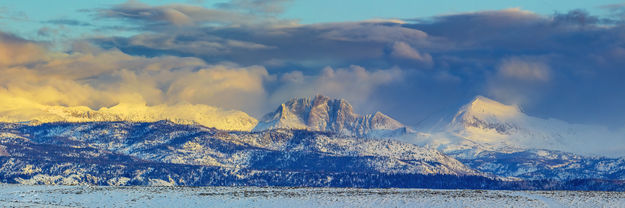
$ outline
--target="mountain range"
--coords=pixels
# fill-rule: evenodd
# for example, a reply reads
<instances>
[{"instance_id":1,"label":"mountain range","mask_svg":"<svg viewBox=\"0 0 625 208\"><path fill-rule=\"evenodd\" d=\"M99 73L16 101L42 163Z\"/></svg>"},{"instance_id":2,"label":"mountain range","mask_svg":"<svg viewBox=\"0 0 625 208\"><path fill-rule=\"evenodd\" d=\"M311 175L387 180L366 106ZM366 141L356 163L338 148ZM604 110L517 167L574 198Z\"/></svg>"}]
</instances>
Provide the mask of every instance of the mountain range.
<instances>
[{"instance_id":1,"label":"mountain range","mask_svg":"<svg viewBox=\"0 0 625 208\"><path fill-rule=\"evenodd\" d=\"M34 184L64 184L135 185L197 185L237 183L262 185L274 181L270 177L278 178L289 177L297 181L286 185L315 186L331 182L335 177L340 178L354 174L360 177L379 177L383 175L395 175L476 177L488 180L493 177L470 168L453 158L434 150L390 140L363 139L327 133L282 129L259 132L233 132L204 127L200 125L182 125L167 121L161 121L152 123L118 122L54 123L37 125L5 124L1 126L0 147L5 150L5 156L0 157L0 179L4 181ZM338 181L355 186L364 186L368 181ZM311 181L308 177L321 177L323 181ZM363 180L356 177L341 180ZM207 182L202 180L217 180Z\"/></svg>"},{"instance_id":2,"label":"mountain range","mask_svg":"<svg viewBox=\"0 0 625 208\"><path fill-rule=\"evenodd\" d=\"M225 130L248 131L255 127L258 121L244 112L236 110L226 110L215 107L204 105L185 104L148 106L144 103L121 103L111 107L105 107L95 110L85 106L55 106L35 105L29 104L22 107L8 106L9 104L22 105L10 100L4 100L0 97L0 122L15 123L29 123L34 124L60 122L89 122L112 121L147 122L154 122L162 120L168 120L180 124L198 124Z\"/></svg>"},{"instance_id":3,"label":"mountain range","mask_svg":"<svg viewBox=\"0 0 625 208\"><path fill-rule=\"evenodd\" d=\"M597 136L619 138L618 134L601 127L568 123L553 119L544 119L528 116L517 106L503 104L480 95L460 108L444 130L435 132L418 132L379 112L367 115L357 115L346 100L318 95L310 98L294 98L282 104L273 112L267 114L259 121L242 112L204 109L189 104L191 112L181 113L186 106L179 106L181 112L167 111L158 107L147 108L120 105L95 111L88 108L58 107L41 108L45 119L18 123L15 118L6 117L0 128L0 181L15 183L48 184L149 185L259 185L310 186L385 187L510 188L544 189L557 187L568 189L566 184L576 183L591 187L598 183L614 189L622 189L620 180L625 180L625 159L596 154L601 150L601 145L588 144L588 140ZM554 180L548 188L535 181ZM203 116L218 111L228 113L217 116ZM444 178L450 183L433 183Z\"/></svg>"}]
</instances>

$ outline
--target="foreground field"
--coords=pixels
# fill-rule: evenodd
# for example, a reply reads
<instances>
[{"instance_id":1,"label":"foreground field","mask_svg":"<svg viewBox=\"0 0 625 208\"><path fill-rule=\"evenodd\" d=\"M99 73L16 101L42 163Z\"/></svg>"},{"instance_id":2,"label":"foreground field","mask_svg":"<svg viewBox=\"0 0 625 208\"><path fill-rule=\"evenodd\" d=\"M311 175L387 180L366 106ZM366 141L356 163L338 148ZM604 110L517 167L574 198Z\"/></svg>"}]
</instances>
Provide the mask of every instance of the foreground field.
<instances>
[{"instance_id":1,"label":"foreground field","mask_svg":"<svg viewBox=\"0 0 625 208\"><path fill-rule=\"evenodd\" d=\"M625 207L625 193L615 192L538 191L498 191L476 190L438 190L416 189L348 189L326 188L264 188L242 187L98 187L76 186L34 186L1 184L0 189L0 207L20 206L51 207L203 207L383 207Z\"/></svg>"}]
</instances>

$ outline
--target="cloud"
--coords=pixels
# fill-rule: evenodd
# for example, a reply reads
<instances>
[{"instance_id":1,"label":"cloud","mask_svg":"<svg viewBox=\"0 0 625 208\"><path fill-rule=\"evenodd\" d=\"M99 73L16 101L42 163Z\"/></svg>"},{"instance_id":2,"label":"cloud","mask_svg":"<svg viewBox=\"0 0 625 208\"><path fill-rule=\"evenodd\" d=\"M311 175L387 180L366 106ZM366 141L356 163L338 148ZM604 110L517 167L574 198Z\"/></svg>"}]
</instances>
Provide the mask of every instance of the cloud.
<instances>
[{"instance_id":1,"label":"cloud","mask_svg":"<svg viewBox=\"0 0 625 208\"><path fill-rule=\"evenodd\" d=\"M356 42L365 41L382 42L403 41L409 43L424 43L428 36L425 32L418 30L407 28L402 26L404 23L391 20L380 20L372 22L370 21L339 23L331 23L311 25L306 28L322 31L320 37L332 40L349 41Z\"/></svg>"},{"instance_id":2,"label":"cloud","mask_svg":"<svg viewBox=\"0 0 625 208\"><path fill-rule=\"evenodd\" d=\"M625 22L625 3L620 3L622 4L614 4L604 5L599 8L609 11L613 19L615 19L616 20L611 22L616 22L621 23L621 24Z\"/></svg>"},{"instance_id":3,"label":"cloud","mask_svg":"<svg viewBox=\"0 0 625 208\"><path fill-rule=\"evenodd\" d=\"M401 80L403 72L398 68L371 71L359 66L335 69L326 66L321 72L305 75L300 71L293 71L281 74L270 73L264 66L243 66L233 63L209 64L199 58L168 56L147 57L130 55L115 49L106 50L84 42L76 42L71 53L48 51L37 43L11 36L7 36L0 45L10 45L16 47L34 47L41 51L40 58L19 62L0 68L0 121L38 120L43 121L87 121L83 118L74 116L86 113L93 115L91 120L104 120L114 118L137 121L150 121L164 119L193 120L207 126L222 128L234 125L237 130L247 130L255 124L256 120L239 110L250 112L257 116L261 115L277 104L291 98L319 93L348 99L356 104L365 105L369 95L379 87L392 82ZM23 54L11 54L15 56L31 54L31 50L22 50ZM237 123L240 118L244 124Z\"/></svg>"},{"instance_id":4,"label":"cloud","mask_svg":"<svg viewBox=\"0 0 625 208\"><path fill-rule=\"evenodd\" d=\"M490 45L479 45L484 43L493 44L503 41L511 40L524 41L525 39L518 37L529 35L523 31L525 28L539 26L544 23L543 17L530 12L517 9L506 9L508 10L487 11L438 16L428 20L423 20L417 19L413 20L414 24L407 24L406 27L422 30L431 36L440 37L444 39L452 41L453 48L464 48L469 47L473 48L486 47ZM534 31L539 34L541 31Z\"/></svg>"},{"instance_id":5,"label":"cloud","mask_svg":"<svg viewBox=\"0 0 625 208\"><path fill-rule=\"evenodd\" d=\"M136 119L137 115L128 112L145 112L151 115L137 118L152 120L167 118L178 119L199 119L188 114L177 113L184 108L201 113L213 112L202 119L203 125L225 128L224 122L230 124L236 122L232 115L240 115L239 109L257 116L265 113L276 104L295 97L318 93L350 99L354 103L365 104L368 96L379 87L394 81L401 80L402 70L397 68L371 71L359 66L335 69L326 66L321 72L304 75L300 70L283 73L271 73L264 67L255 65L243 66L233 63L208 64L203 59L165 55L152 57L134 56L115 49L103 49L85 42L75 42L73 49L69 53L49 51L36 43L13 36L7 36L1 44L15 46L10 49L34 47L40 50L41 56L35 59L17 62L0 69L0 98L3 104L0 118L5 121L38 120L56 121L69 118L73 121L82 121L83 118L70 117L77 112L89 112L101 118L117 118ZM17 51L25 54L10 53L15 56L33 54L30 50ZM242 130L250 126L255 120L250 117L245 119L249 121ZM112 109L125 110L115 114ZM158 111L166 111L166 114L154 114ZM242 48L243 43L235 42L238 46Z\"/></svg>"},{"instance_id":6,"label":"cloud","mask_svg":"<svg viewBox=\"0 0 625 208\"><path fill-rule=\"evenodd\" d=\"M176 101L241 109L258 116L293 96L305 96L321 93L336 97L346 97L355 104L355 109L380 110L410 125L419 125L432 114L451 113L475 95L484 94L509 103L521 103L529 114L575 122L622 126L625 121L625 93L622 79L625 75L625 27L619 13L622 7L616 4L609 9L613 16L600 17L581 10L543 15L519 9L511 9L452 14L416 19L301 24L278 17L289 1L234 0L211 8L182 4L150 5L135 1L96 10L97 18L91 24L97 25L105 18L109 24L99 29L116 28L133 29L129 34L91 36L76 42L68 53L46 52L20 59L14 53L5 53L13 74L33 74L32 80L11 84L16 89L20 88L28 99L42 98L38 103L63 105L112 106L117 102L139 97L148 105L177 105ZM22 44L11 46L28 51L46 50L40 45L22 40ZM77 95L73 101L62 95L45 97L66 90ZM43 86L51 93L28 93ZM69 79L71 84L61 85L60 79Z\"/></svg>"},{"instance_id":7,"label":"cloud","mask_svg":"<svg viewBox=\"0 0 625 208\"><path fill-rule=\"evenodd\" d=\"M97 14L99 17L125 20L134 22L144 24L144 29L169 28L169 26L181 27L185 27L207 25L243 25L263 23L269 23L276 20L269 18L259 18L258 16L232 11L204 8L205 7L183 4L174 4L159 6L152 6L141 2L137 0L131 0L125 3L113 6L112 8L98 9Z\"/></svg>"},{"instance_id":8,"label":"cloud","mask_svg":"<svg viewBox=\"0 0 625 208\"><path fill-rule=\"evenodd\" d=\"M625 88L615 77L625 76L625 72L619 66L623 64L621 49L625 39L625 27L617 21L608 21L603 18L591 15L582 10L578 10L546 16L516 9L491 11L445 15L432 18L409 21L404 26L425 32L432 39L445 43L442 47L429 47L428 52L436 62L435 70L446 70L452 75L461 79L461 85L468 88L467 94L486 94L506 102L522 103L527 113L577 122L621 126L625 120L599 110L596 106L612 106L610 112L625 116L625 112L616 108L616 103L625 104L625 99L619 97L624 94L613 89ZM445 88L447 85L437 84L436 88Z\"/></svg>"},{"instance_id":9,"label":"cloud","mask_svg":"<svg viewBox=\"0 0 625 208\"><path fill-rule=\"evenodd\" d=\"M117 48L132 55L170 55L199 57L208 62L220 62L225 61L237 63L242 65L269 64L287 66L291 65L309 68L321 68L328 65L348 66L355 63L383 68L389 68L397 65L418 68L423 67L410 62L395 62L397 53L391 55L388 48L395 43L407 44L422 55L420 62L434 62L428 52L436 40L430 40L426 34L418 30L402 27L399 23L392 22L363 22L332 24L298 25L285 27L257 26L231 27L212 27L190 28L181 30L144 33L130 37L96 38L91 41L105 48Z\"/></svg>"},{"instance_id":10,"label":"cloud","mask_svg":"<svg viewBox=\"0 0 625 208\"><path fill-rule=\"evenodd\" d=\"M264 82L272 79L264 68L259 66L241 67L234 65L209 65L199 59L168 56L150 58L133 56L114 50L96 50L92 53L63 53L47 51L35 43L7 35L0 43L0 51L11 51L10 56L14 62L3 61L4 66L0 68L0 118L5 121L30 120L36 119L56 121L65 114L70 115L76 109L132 119L135 115L128 112L148 112L147 120L172 119L193 119L207 126L225 128L231 124L238 127L242 130L251 129L256 120L237 110L257 110L253 103L264 100L265 95ZM34 49L46 57L32 60L31 56ZM129 109L131 110L113 114L110 109ZM203 115L202 119L192 116L194 111L197 115ZM237 116L244 120L237 121ZM22 60L18 57L29 57ZM237 109L232 111L223 109Z\"/></svg>"},{"instance_id":11,"label":"cloud","mask_svg":"<svg viewBox=\"0 0 625 208\"><path fill-rule=\"evenodd\" d=\"M393 57L401 59L406 59L413 60L421 62L428 64L432 64L432 58L430 54L425 53L421 53L406 43L404 42L396 42L392 44L390 55Z\"/></svg>"},{"instance_id":12,"label":"cloud","mask_svg":"<svg viewBox=\"0 0 625 208\"><path fill-rule=\"evenodd\" d=\"M384 20L311 24L267 25L256 23L234 26L225 24L201 25L173 30L166 27L151 27L146 32L128 37L105 37L89 39L91 42L107 49L117 48L127 54L152 57L161 56L193 56L211 64L234 63L242 66L263 65L270 76L278 76L277 81L266 82L266 94L270 103L281 102L300 93L307 95L334 91L310 89L323 89L317 80L330 80L323 68L330 65L335 72L357 64L372 74L377 69L399 68L404 79L376 85L363 93L368 95L359 97L345 93L336 93L336 96L351 96L360 103L375 103L382 99L388 103L376 105L377 109L397 117L410 125L416 125L434 112L453 111L475 95L484 94L506 102L522 104L528 113L577 122L587 122L621 126L625 121L625 112L616 106L625 104L625 93L613 90L625 87L618 78L625 76L621 66L625 63L625 27L614 19L609 21L580 10L575 10L546 16L518 9L501 10L442 15L424 19ZM612 113L606 113L593 107L599 104L612 107ZM345 92L353 90L355 94L362 91L342 85ZM227 11L253 16L257 14L243 13L240 9ZM295 82L302 82L300 86L294 86ZM297 89L290 93L286 89Z\"/></svg>"},{"instance_id":13,"label":"cloud","mask_svg":"<svg viewBox=\"0 0 625 208\"><path fill-rule=\"evenodd\" d=\"M7 7L5 6L1 6L0 9L0 19L6 19L19 22L25 22L32 21L28 15L25 12L21 11L17 11L11 10Z\"/></svg>"},{"instance_id":14,"label":"cloud","mask_svg":"<svg viewBox=\"0 0 625 208\"><path fill-rule=\"evenodd\" d=\"M359 66L353 65L347 68L334 69L330 67L325 67L319 75L305 75L300 71L292 71L281 76L280 81L283 82L283 86L273 93L270 100L282 102L294 97L299 97L312 96L317 94L321 94L333 97L346 99L358 106L362 107L366 107L372 93L379 87L394 82L401 81L404 73L402 70L396 68L392 69L371 71Z\"/></svg>"},{"instance_id":15,"label":"cloud","mask_svg":"<svg viewBox=\"0 0 625 208\"><path fill-rule=\"evenodd\" d=\"M292 0L232 0L229 2L215 4L219 8L235 10L246 10L253 13L260 13L269 14L282 13L284 10L284 4L292 2Z\"/></svg>"},{"instance_id":16,"label":"cloud","mask_svg":"<svg viewBox=\"0 0 625 208\"><path fill-rule=\"evenodd\" d=\"M573 10L563 14L557 13L554 15L553 20L555 24L570 24L582 26L591 25L599 23L601 21L598 17L590 15L589 13L584 10L577 9L579 10Z\"/></svg>"},{"instance_id":17,"label":"cloud","mask_svg":"<svg viewBox=\"0 0 625 208\"><path fill-rule=\"evenodd\" d=\"M270 78L264 67L243 67L219 65L207 65L203 61L193 58L165 57L147 58L131 56L117 51L107 51L99 54L74 55L63 59L59 59L40 66L40 75L59 76L95 89L99 92L111 95L100 100L101 96L87 97L83 103L95 109L121 102L133 102L137 96L149 105L166 104L176 104L180 102L218 106L223 108L249 110L255 106L247 105L264 94L263 81ZM68 103L65 105L76 105L76 103ZM83 70L87 67L91 70Z\"/></svg>"},{"instance_id":18,"label":"cloud","mask_svg":"<svg viewBox=\"0 0 625 208\"><path fill-rule=\"evenodd\" d=\"M53 20L44 21L43 23L55 24L60 25L79 26L93 26L93 25L87 22L71 19L51 19Z\"/></svg>"},{"instance_id":19,"label":"cloud","mask_svg":"<svg viewBox=\"0 0 625 208\"><path fill-rule=\"evenodd\" d=\"M112 40L119 44L124 44L130 47L161 52L163 54L173 54L178 52L182 54L210 56L211 57L222 55L230 54L233 52L244 50L258 50L265 51L274 47L257 43L239 40L228 39L227 37L207 36L197 36L181 34L180 36L149 34L140 34L127 39ZM101 39L100 41L110 41Z\"/></svg>"},{"instance_id":20,"label":"cloud","mask_svg":"<svg viewBox=\"0 0 625 208\"><path fill-rule=\"evenodd\" d=\"M14 65L25 64L41 60L45 58L44 48L34 43L25 40L16 36L6 33L0 31L0 67L4 67Z\"/></svg>"},{"instance_id":21,"label":"cloud","mask_svg":"<svg viewBox=\"0 0 625 208\"><path fill-rule=\"evenodd\" d=\"M166 94L169 99L178 100L184 100L193 103L199 103L245 110L253 112L258 112L264 109L258 109L263 105L249 105L252 103L265 101L266 94L263 83L267 80L273 79L263 67L254 66L250 67L233 69L225 66L216 66L209 69L202 69L174 78L168 88Z\"/></svg>"},{"instance_id":22,"label":"cloud","mask_svg":"<svg viewBox=\"0 0 625 208\"><path fill-rule=\"evenodd\" d=\"M530 60L519 58L509 58L502 61L502 63L498 66L498 70L497 72L499 77L509 79L514 79L528 81L548 81L550 78L550 69L548 65L540 61L534 60Z\"/></svg>"},{"instance_id":23,"label":"cloud","mask_svg":"<svg viewBox=\"0 0 625 208\"><path fill-rule=\"evenodd\" d=\"M138 1L129 1L123 4L117 5L109 9L102 9L97 12L102 17L117 18L153 24L168 24L180 26L185 25L191 25L197 22L210 20L219 23L229 23L242 18L231 13L215 10L206 9L202 7L187 5L172 5L156 7L145 4Z\"/></svg>"},{"instance_id":24,"label":"cloud","mask_svg":"<svg viewBox=\"0 0 625 208\"><path fill-rule=\"evenodd\" d=\"M523 106L533 105L536 100L540 100L544 94L545 88L549 83L552 78L550 66L545 61L545 57L506 57L497 66L493 76L489 77L487 81L487 95L491 96L497 100L504 102L517 104Z\"/></svg>"},{"instance_id":25,"label":"cloud","mask_svg":"<svg viewBox=\"0 0 625 208\"><path fill-rule=\"evenodd\" d=\"M37 35L40 36L47 37L52 36L58 34L59 31L55 29L47 27L42 27L37 31Z\"/></svg>"}]
</instances>

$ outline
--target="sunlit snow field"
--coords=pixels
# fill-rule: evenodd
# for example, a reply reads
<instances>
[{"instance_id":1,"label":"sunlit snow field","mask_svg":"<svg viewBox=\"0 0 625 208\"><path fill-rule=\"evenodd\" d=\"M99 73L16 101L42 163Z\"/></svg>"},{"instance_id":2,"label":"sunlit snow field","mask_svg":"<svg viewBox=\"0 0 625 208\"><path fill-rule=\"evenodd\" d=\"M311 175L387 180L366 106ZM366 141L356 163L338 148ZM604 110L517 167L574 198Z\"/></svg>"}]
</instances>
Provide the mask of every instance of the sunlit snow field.
<instances>
[{"instance_id":1,"label":"sunlit snow field","mask_svg":"<svg viewBox=\"0 0 625 208\"><path fill-rule=\"evenodd\" d=\"M438 190L416 189L353 189L331 188L264 188L242 187L99 187L77 186L43 186L13 185L1 184L0 189L0 207L20 206L51 207L203 207L625 207L625 193L613 192L540 191L496 191L474 190Z\"/></svg>"}]
</instances>

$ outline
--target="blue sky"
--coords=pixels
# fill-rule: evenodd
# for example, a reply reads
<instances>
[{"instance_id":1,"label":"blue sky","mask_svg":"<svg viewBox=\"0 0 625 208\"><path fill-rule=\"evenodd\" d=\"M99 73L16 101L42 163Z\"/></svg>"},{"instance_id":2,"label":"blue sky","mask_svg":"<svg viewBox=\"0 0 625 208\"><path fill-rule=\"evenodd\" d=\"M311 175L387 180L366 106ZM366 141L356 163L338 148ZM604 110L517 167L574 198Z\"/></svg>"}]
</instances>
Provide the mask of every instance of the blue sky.
<instances>
[{"instance_id":1,"label":"blue sky","mask_svg":"<svg viewBox=\"0 0 625 208\"><path fill-rule=\"evenodd\" d=\"M426 17L447 14L488 10L496 10L510 8L520 8L542 14L551 14L557 11L562 12L583 8L594 14L600 14L604 12L599 6L621 3L624 1L612 0L575 1L563 0L489 0L469 1L447 0L430 1L424 0L389 0L385 1L373 0L344 0L340 1L328 0L305 1L297 0L287 4L287 10L281 17L299 19L303 23L333 22L342 21L357 21L365 19L382 18L405 18ZM14 12L23 12L29 17L35 20L44 20L60 18L87 18L86 14L82 14L77 10L99 8L126 2L125 0L92 1L72 0L58 0L54 1L38 0L26 0L22 1L0 1L0 6ZM207 7L213 7L214 4L226 2L227 1L212 1L208 0L200 1L150 0L144 0L146 4L157 5L176 3L198 4Z\"/></svg>"},{"instance_id":2,"label":"blue sky","mask_svg":"<svg viewBox=\"0 0 625 208\"><path fill-rule=\"evenodd\" d=\"M295 0L285 4L285 11L275 15L281 18L295 20L302 24L369 20L370 19L402 19L425 18L442 15L490 10L497 10L513 8L518 8L544 15L551 15L557 12L565 12L576 9L583 9L595 15L602 16L609 14L602 6L622 3L622 1L614 0L579 1L555 0L491 0L469 1L447 0L432 1L420 0L390 0L386 1L370 0L344 0L340 1L326 0L307 1L303 0ZM56 20L78 20L92 24L94 26L81 26L73 27L67 24L62 36L54 37L55 41L60 41L98 34L102 34L102 30L94 32L96 26L112 26L119 22L94 18L92 10L110 7L117 4L121 4L129 0L88 1L76 0L58 0L54 1L36 0L27 0L23 1L0 1L0 11L4 11L4 19L0 19L2 29L32 39L51 41L52 37L43 37L36 32L49 25L45 21ZM140 2L152 5L181 4L187 4L196 5L208 8L214 8L216 4L228 2L227 0L145 0ZM128 31L123 32L115 31L116 35L131 35L136 33Z\"/></svg>"},{"instance_id":3,"label":"blue sky","mask_svg":"<svg viewBox=\"0 0 625 208\"><path fill-rule=\"evenodd\" d=\"M490 10L497 10L511 8L518 8L549 16L555 12L564 12L575 9L584 9L596 15L607 15L606 10L599 7L606 5L622 3L622 1L614 0L577 1L557 0L491 0L469 1L447 0L430 1L424 0L389 0L385 1L373 0L317 0L313 1L301 0L296 0L286 4L286 11L278 16L284 18L295 19L304 24L329 22L358 21L370 19L405 18L425 18L439 15ZM94 22L92 14L80 10L86 10L109 7L113 5L127 2L125 0L90 1L74 0L57 0L53 1L39 0L26 0L22 1L0 1L0 8L9 12L3 16L11 16L19 19L17 20L2 21L4 27L17 33L27 35L43 26L40 22L57 19L76 19L97 24L107 24L101 20ZM213 7L216 4L228 1L194 0L183 1L169 0L146 0L142 2L152 5L175 4L189 4L200 5L204 7ZM78 29L70 35L77 36L90 31Z\"/></svg>"},{"instance_id":4,"label":"blue sky","mask_svg":"<svg viewBox=\"0 0 625 208\"><path fill-rule=\"evenodd\" d=\"M97 109L130 100L150 105L186 103L200 104L245 111L258 118L289 98L321 94L349 99L360 113L382 111L411 126L423 125L430 118L448 117L473 97L483 95L507 104L519 105L532 116L555 118L575 123L595 124L616 128L625 127L625 83L621 80L625 75L625 1L508 0L452 1L389 0L385 1L355 0L329 1L269 0L177 1L161 0L96 2L72 0L40 1L19 1L0 1L0 62L0 73L17 78L13 80L0 80L0 96L20 94L24 99L47 105L82 105ZM68 93L77 96L65 98Z\"/></svg>"},{"instance_id":5,"label":"blue sky","mask_svg":"<svg viewBox=\"0 0 625 208\"><path fill-rule=\"evenodd\" d=\"M285 17L300 19L305 23L345 21L357 21L365 19L382 18L415 18L458 13L482 11L485 10L497 10L511 8L519 8L535 12L541 14L551 14L555 12L565 12L574 9L583 8L593 13L598 14L603 12L599 6L623 2L622 1L608 0L587 1L579 0L575 1L559 0L490 0L468 1L446 0L429 1L425 0L389 0L385 1L371 0L344 0L340 1L326 0L318 0L316 1L295 1L290 10L286 11Z\"/></svg>"},{"instance_id":6,"label":"blue sky","mask_svg":"<svg viewBox=\"0 0 625 208\"><path fill-rule=\"evenodd\" d=\"M609 14L602 6L622 3L622 1L614 0L579 1L555 0L491 0L469 1L447 0L432 1L418 0L390 0L386 1L370 0L318 0L312 1L294 0L284 4L285 12L274 14L280 18L296 20L298 23L305 24L369 20L374 19L407 19L422 18L426 19L435 16L471 12L517 8L544 15L552 15L557 12L565 12L576 9L583 9L595 15L604 16ZM23 1L0 1L0 11L6 12L0 20L0 26L6 31L34 40L48 41L53 43L58 50L64 50L68 41L78 38L108 33L127 36L136 35L135 31L104 31L96 29L106 26L116 26L125 23L112 20L103 19L94 17L93 10L107 8L117 4L128 2L127 0L90 1L74 0L58 0L54 1L36 0L27 0ZM145 0L141 2L151 5L182 4L196 5L208 8L214 8L217 4L228 2L227 0ZM66 25L61 29L57 29L57 35L51 36L43 36L41 30L50 29L50 20L78 20L92 25L86 26L78 26Z\"/></svg>"}]
</instances>

